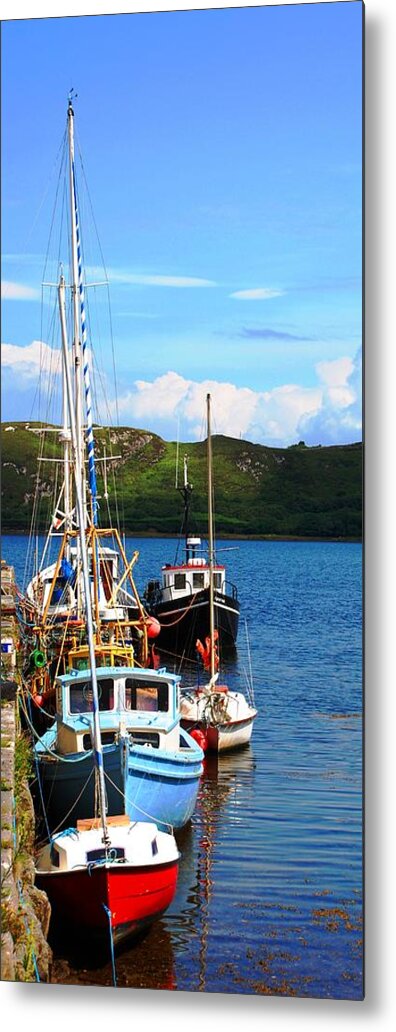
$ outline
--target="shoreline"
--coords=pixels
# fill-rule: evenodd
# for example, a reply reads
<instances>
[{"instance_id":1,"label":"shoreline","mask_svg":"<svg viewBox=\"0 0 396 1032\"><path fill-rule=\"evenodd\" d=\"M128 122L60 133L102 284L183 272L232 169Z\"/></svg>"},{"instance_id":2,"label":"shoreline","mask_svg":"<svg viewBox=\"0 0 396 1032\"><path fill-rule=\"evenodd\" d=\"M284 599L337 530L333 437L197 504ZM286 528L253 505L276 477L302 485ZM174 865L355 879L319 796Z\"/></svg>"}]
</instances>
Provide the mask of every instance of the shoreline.
<instances>
[{"instance_id":1,"label":"shoreline","mask_svg":"<svg viewBox=\"0 0 396 1032\"><path fill-rule=\"evenodd\" d=\"M286 535L241 534L230 533L220 533L216 535L216 541L220 540L286 542L318 542L353 543L363 544L363 538L360 536L308 536ZM161 539L178 540L181 536L176 533L173 534L164 532L151 530L145 531L125 531L124 538L131 539ZM29 529L10 529L8 528L1 531L1 537L5 538L8 536L29 536ZM46 532L44 530L39 532L39 536L45 536ZM201 535L202 539L205 540L205 534Z\"/></svg>"}]
</instances>

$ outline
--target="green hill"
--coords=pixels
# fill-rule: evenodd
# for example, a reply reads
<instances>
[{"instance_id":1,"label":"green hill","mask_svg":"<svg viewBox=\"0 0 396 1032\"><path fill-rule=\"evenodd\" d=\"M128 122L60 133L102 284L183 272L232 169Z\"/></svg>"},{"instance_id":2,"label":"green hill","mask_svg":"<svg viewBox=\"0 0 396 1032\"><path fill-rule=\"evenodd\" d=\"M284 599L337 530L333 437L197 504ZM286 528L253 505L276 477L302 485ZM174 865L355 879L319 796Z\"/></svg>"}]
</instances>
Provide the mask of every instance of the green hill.
<instances>
[{"instance_id":1,"label":"green hill","mask_svg":"<svg viewBox=\"0 0 396 1032\"><path fill-rule=\"evenodd\" d=\"M213 438L216 533L224 535L248 535L292 537L339 537L360 538L362 530L362 444L326 447L306 447L303 443L286 449L269 447L219 435ZM116 456L108 466L108 502L112 516L116 514L116 496L121 520L127 532L175 534L180 530L182 502L175 488L176 443L165 441L149 431L121 427L95 430L99 495L104 494L102 454ZM46 530L51 516L54 492L62 477L62 464L38 460L40 451L43 460L62 457L57 432L43 434L36 432L40 424L2 424L2 531L27 531L31 525L36 487L38 491L37 514L39 529ZM187 452L189 459L189 479L193 485L192 512L195 529L204 533L206 526L206 443L180 444L180 456ZM100 504L100 521L104 526L108 521L106 500L102 497Z\"/></svg>"}]
</instances>

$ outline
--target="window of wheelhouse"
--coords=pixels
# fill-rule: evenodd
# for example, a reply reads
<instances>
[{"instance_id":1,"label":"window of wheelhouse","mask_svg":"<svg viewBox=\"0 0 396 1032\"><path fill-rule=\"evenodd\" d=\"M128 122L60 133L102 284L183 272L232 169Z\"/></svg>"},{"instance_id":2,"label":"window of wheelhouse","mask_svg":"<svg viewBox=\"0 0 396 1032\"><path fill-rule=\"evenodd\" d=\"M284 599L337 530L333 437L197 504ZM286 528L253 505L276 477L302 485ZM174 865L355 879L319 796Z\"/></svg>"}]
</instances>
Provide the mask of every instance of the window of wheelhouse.
<instances>
[{"instance_id":1,"label":"window of wheelhouse","mask_svg":"<svg viewBox=\"0 0 396 1032\"><path fill-rule=\"evenodd\" d=\"M186 577L185 573L175 573L174 580L174 586L175 590L185 590L186 586Z\"/></svg>"},{"instance_id":2,"label":"window of wheelhouse","mask_svg":"<svg viewBox=\"0 0 396 1032\"><path fill-rule=\"evenodd\" d=\"M69 703L70 713L85 713L93 711L93 699L92 684L89 680L85 682L71 683L69 687ZM112 678L100 678L98 682L99 711L110 711L114 709L114 682Z\"/></svg>"},{"instance_id":3,"label":"window of wheelhouse","mask_svg":"<svg viewBox=\"0 0 396 1032\"><path fill-rule=\"evenodd\" d=\"M193 589L198 590L196 589L201 589L205 587L205 576L203 572L193 572Z\"/></svg>"},{"instance_id":4,"label":"window of wheelhouse","mask_svg":"<svg viewBox=\"0 0 396 1032\"><path fill-rule=\"evenodd\" d=\"M214 572L213 575L213 583L215 588L220 589L221 589L222 583L222 573L220 572Z\"/></svg>"},{"instance_id":5,"label":"window of wheelhouse","mask_svg":"<svg viewBox=\"0 0 396 1032\"><path fill-rule=\"evenodd\" d=\"M138 712L144 711L155 712L167 712L169 708L169 687L168 682L159 682L154 684L143 679L126 678L125 685L125 709Z\"/></svg>"}]
</instances>

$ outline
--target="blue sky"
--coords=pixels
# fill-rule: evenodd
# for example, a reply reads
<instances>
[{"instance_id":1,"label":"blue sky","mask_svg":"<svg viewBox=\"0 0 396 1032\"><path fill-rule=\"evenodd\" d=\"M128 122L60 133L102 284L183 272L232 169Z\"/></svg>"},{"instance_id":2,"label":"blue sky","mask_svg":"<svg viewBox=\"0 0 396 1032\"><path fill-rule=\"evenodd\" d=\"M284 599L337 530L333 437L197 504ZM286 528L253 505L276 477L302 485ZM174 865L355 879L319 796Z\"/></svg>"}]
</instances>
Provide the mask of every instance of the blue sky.
<instances>
[{"instance_id":1,"label":"blue sky","mask_svg":"<svg viewBox=\"0 0 396 1032\"><path fill-rule=\"evenodd\" d=\"M359 0L346 2L259 8L36 20L3 24L3 234L3 420L37 418L38 341L54 348L48 311L40 312L41 283L57 177L56 158L65 125L68 90L76 87L76 129L109 278L121 422L150 428L171 439L176 437L178 420L184 440L201 435L204 396L209 386L214 398L215 430L283 446L302 438L309 443L341 443L361 439L361 110L362 5ZM114 415L111 351L104 326L106 296L101 296L93 322L101 327L100 362ZM84 237L88 274L98 275L94 246Z\"/></svg>"}]
</instances>

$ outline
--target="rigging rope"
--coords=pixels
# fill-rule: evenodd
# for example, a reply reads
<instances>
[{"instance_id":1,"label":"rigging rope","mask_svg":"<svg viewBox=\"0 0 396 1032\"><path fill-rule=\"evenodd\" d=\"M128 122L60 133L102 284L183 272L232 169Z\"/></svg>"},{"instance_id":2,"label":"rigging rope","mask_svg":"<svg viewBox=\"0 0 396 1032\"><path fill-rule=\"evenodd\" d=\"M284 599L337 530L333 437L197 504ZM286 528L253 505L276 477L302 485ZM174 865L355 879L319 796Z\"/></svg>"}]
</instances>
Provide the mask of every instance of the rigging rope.
<instances>
[{"instance_id":1,"label":"rigging rope","mask_svg":"<svg viewBox=\"0 0 396 1032\"><path fill-rule=\"evenodd\" d=\"M87 346L87 339L84 288L82 272L82 256L76 186L74 160L72 165L73 195L76 233L78 270L78 281L80 300L81 326L83 357L83 370L86 404L86 415L87 421L86 438L88 461L88 470L89 484L92 501L93 523L97 525L97 491L95 461L95 451L93 431L91 387Z\"/></svg>"},{"instance_id":2,"label":"rigging rope","mask_svg":"<svg viewBox=\"0 0 396 1032\"><path fill-rule=\"evenodd\" d=\"M167 629L176 625L182 621L187 615L192 606L194 601L199 593L200 592L195 592L192 596L191 600L188 606L177 619L171 622L165 622L162 617L161 622L164 629Z\"/></svg>"},{"instance_id":3,"label":"rigging rope","mask_svg":"<svg viewBox=\"0 0 396 1032\"><path fill-rule=\"evenodd\" d=\"M109 909L106 904L102 903L103 908L108 918L109 929L110 947L112 968L113 984L116 989L117 986L117 982L115 961L114 946L113 934L112 927L112 915Z\"/></svg>"}]
</instances>

